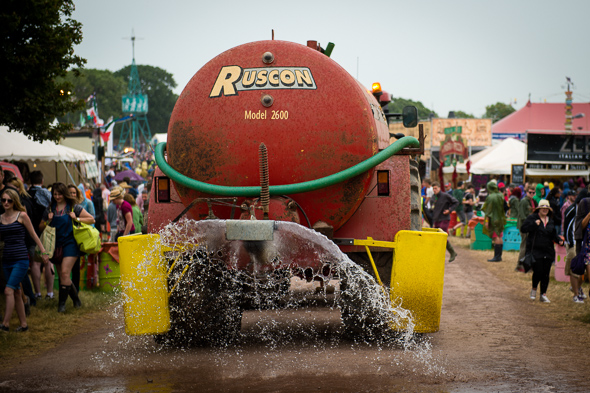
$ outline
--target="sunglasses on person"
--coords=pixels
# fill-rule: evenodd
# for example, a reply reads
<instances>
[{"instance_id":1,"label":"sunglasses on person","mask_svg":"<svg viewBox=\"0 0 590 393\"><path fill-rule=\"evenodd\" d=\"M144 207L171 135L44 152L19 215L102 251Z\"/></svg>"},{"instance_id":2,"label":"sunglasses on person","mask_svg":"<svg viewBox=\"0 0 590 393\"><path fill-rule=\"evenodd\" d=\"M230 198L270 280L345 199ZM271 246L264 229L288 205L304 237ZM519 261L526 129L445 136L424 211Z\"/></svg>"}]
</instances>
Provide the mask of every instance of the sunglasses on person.
<instances>
[{"instance_id":1,"label":"sunglasses on person","mask_svg":"<svg viewBox=\"0 0 590 393\"><path fill-rule=\"evenodd\" d=\"M2 203L13 203L13 200L11 199L2 198L0 199Z\"/></svg>"},{"instance_id":2,"label":"sunglasses on person","mask_svg":"<svg viewBox=\"0 0 590 393\"><path fill-rule=\"evenodd\" d=\"M528 194L535 194L535 191L528 191Z\"/></svg>"}]
</instances>

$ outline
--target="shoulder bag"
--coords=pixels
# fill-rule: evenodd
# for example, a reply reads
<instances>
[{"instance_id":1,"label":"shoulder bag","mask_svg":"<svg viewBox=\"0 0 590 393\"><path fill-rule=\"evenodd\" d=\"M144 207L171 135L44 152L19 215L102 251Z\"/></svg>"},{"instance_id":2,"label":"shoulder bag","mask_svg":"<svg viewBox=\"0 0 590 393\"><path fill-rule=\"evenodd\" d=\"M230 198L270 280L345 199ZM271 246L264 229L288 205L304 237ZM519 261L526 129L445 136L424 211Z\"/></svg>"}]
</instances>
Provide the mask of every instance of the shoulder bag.
<instances>
[{"instance_id":1,"label":"shoulder bag","mask_svg":"<svg viewBox=\"0 0 590 393\"><path fill-rule=\"evenodd\" d=\"M79 247L80 251L87 254L96 254L100 251L101 247L100 232L95 228L90 225L77 221L73 221L73 234Z\"/></svg>"},{"instance_id":2,"label":"shoulder bag","mask_svg":"<svg viewBox=\"0 0 590 393\"><path fill-rule=\"evenodd\" d=\"M40 236L40 240L43 245L45 249L46 253L50 259L53 257L55 249L56 241L56 228L47 225L43 231ZM38 246L35 249L36 256L41 256L41 251Z\"/></svg>"},{"instance_id":3,"label":"shoulder bag","mask_svg":"<svg viewBox=\"0 0 590 393\"><path fill-rule=\"evenodd\" d=\"M533 253L534 245L536 238L536 232L531 247L530 252L526 253L524 259L522 263L525 273L529 272L532 268L536 261L532 253Z\"/></svg>"}]
</instances>

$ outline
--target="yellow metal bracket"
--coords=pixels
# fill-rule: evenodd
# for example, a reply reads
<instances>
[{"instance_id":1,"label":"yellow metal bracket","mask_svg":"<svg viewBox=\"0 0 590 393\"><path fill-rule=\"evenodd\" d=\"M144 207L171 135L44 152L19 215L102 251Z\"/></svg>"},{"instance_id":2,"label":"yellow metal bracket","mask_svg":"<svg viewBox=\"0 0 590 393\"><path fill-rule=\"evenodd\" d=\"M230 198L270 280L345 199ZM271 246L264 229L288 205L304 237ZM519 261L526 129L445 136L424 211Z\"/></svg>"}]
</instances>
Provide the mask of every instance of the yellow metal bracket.
<instances>
[{"instance_id":1,"label":"yellow metal bracket","mask_svg":"<svg viewBox=\"0 0 590 393\"><path fill-rule=\"evenodd\" d=\"M357 239L353 239L353 245L358 246L364 246L369 258L376 278L379 284L385 292L385 287L381 280L375 263L373 258L369 247L377 247L388 248L392 249L392 265L393 263L393 251L396 247L396 243L387 241L377 241L370 237L365 240Z\"/></svg>"}]
</instances>

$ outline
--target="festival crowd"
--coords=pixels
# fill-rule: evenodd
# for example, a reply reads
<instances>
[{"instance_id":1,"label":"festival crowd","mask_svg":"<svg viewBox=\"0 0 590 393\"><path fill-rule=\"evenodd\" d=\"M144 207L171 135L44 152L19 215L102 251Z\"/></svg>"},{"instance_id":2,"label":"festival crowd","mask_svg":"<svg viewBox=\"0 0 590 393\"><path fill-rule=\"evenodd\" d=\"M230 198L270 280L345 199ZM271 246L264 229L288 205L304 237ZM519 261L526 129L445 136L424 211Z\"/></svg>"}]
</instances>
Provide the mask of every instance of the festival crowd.
<instances>
[{"instance_id":1,"label":"festival crowd","mask_svg":"<svg viewBox=\"0 0 590 393\"><path fill-rule=\"evenodd\" d=\"M115 165L106 174L105 182L92 189L89 183L67 184L58 181L45 188L43 174L39 171L32 171L26 184L10 170L0 170L0 260L2 267L0 274L0 287L5 295L6 305L4 312L0 317L0 334L11 330L10 321L15 310L21 325L14 330L19 333L28 331L27 317L38 301L57 301L57 312L65 313L67 299L71 297L74 308L83 306L77 293L80 289L80 260L83 255L73 234L73 225L79 223L91 225L97 229L103 242L116 242L119 236L147 232L148 191L145 182L124 177L120 183L115 180ZM40 239L46 227L55 228L54 243L55 249L51 258ZM59 283L57 296L53 293L56 275ZM42 296L42 277L45 281L46 295Z\"/></svg>"},{"instance_id":2,"label":"festival crowd","mask_svg":"<svg viewBox=\"0 0 590 393\"><path fill-rule=\"evenodd\" d=\"M440 183L424 179L422 186L423 214L425 220L431 227L439 228L452 235L471 237L471 231L477 221L476 212L482 217L482 232L492 239L494 255L488 262L502 262L503 234L508 219L515 222L521 237L519 256L515 271L525 273L532 269L532 287L529 295L531 299L536 299L538 290L540 301L546 303L551 302L547 296L551 267L555 259L555 244L565 247L567 252L565 260L565 275L569 276L574 303L583 303L587 297L582 288L584 273L590 277L590 184L587 188L580 177L576 180L572 179L561 184L546 182L536 184L528 182L522 185L508 184L492 180L476 192L475 188L472 184L459 181L453 190L448 182L443 192ZM450 254L449 262L453 262L457 255L451 244L447 241L447 249ZM456 214L457 224L450 228L452 211Z\"/></svg>"}]
</instances>

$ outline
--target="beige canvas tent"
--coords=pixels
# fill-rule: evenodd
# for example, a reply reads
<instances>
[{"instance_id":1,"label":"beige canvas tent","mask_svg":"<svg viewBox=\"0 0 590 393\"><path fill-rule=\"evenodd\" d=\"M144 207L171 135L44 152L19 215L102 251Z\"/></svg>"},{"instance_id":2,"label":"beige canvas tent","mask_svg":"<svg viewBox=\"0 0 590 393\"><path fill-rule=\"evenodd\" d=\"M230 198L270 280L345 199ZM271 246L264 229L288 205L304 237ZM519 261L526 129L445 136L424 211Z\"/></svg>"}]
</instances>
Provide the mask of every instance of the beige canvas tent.
<instances>
[{"instance_id":1,"label":"beige canvas tent","mask_svg":"<svg viewBox=\"0 0 590 393\"><path fill-rule=\"evenodd\" d=\"M9 131L8 127L0 126L0 160L18 163L25 163L30 171L39 170L43 172L46 185L58 181L77 184L98 177L95 155L86 153L81 151L47 141L40 143L31 140L21 133ZM28 177L24 172L23 176Z\"/></svg>"}]
</instances>

